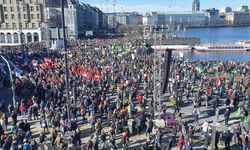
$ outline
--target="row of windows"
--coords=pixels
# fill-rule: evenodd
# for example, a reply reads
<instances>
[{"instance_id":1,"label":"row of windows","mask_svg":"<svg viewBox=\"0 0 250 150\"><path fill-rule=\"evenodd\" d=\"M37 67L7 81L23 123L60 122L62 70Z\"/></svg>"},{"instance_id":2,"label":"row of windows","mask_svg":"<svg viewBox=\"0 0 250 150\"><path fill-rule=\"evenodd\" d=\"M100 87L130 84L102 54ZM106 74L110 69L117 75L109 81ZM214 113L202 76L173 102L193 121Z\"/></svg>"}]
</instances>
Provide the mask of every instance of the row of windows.
<instances>
[{"instance_id":1,"label":"row of windows","mask_svg":"<svg viewBox=\"0 0 250 150\"><path fill-rule=\"evenodd\" d=\"M14 12L14 10L13 6L11 6L9 7L10 11L10 12ZM9 9L5 6L6 7L3 7L4 12L7 12L8 10ZM33 12L34 11L34 7L32 6L30 6L30 11ZM40 6L36 6L36 11L39 11L40 10ZM23 8L23 11L27 11L27 7L25 5ZM17 5L17 10L19 10L18 7Z\"/></svg>"},{"instance_id":2,"label":"row of windows","mask_svg":"<svg viewBox=\"0 0 250 150\"><path fill-rule=\"evenodd\" d=\"M230 47L207 47L210 49L243 49L245 47L239 46L234 46Z\"/></svg>"},{"instance_id":3,"label":"row of windows","mask_svg":"<svg viewBox=\"0 0 250 150\"><path fill-rule=\"evenodd\" d=\"M40 1L38 0L1 0L3 1L3 4L7 4L7 2L10 4L15 3L15 2L16 1L17 4L18 3L24 1L24 3L36 3L36 4Z\"/></svg>"},{"instance_id":4,"label":"row of windows","mask_svg":"<svg viewBox=\"0 0 250 150\"><path fill-rule=\"evenodd\" d=\"M11 14L10 17L10 19L15 19L16 16L13 14ZM6 20L9 19L9 15L7 14L5 14L5 18ZM35 19L35 18L34 14L32 14L30 15L31 19ZM23 19L27 19L27 15L25 14L23 14ZM36 17L38 19L40 19L41 15L40 17L40 14L37 14ZM19 13L18 15L18 19L21 19L21 15Z\"/></svg>"},{"instance_id":5,"label":"row of windows","mask_svg":"<svg viewBox=\"0 0 250 150\"><path fill-rule=\"evenodd\" d=\"M9 23L5 23L5 28L17 28L17 24L16 23L12 23L12 25L11 27ZM34 23L32 23L31 26L32 28L36 28L36 24ZM25 25L25 28L30 28L30 26L27 22ZM19 27L23 28L21 27L23 27L22 23L19 23ZM4 28L2 24L0 24L0 27L3 27ZM41 26L40 24L39 26Z\"/></svg>"}]
</instances>

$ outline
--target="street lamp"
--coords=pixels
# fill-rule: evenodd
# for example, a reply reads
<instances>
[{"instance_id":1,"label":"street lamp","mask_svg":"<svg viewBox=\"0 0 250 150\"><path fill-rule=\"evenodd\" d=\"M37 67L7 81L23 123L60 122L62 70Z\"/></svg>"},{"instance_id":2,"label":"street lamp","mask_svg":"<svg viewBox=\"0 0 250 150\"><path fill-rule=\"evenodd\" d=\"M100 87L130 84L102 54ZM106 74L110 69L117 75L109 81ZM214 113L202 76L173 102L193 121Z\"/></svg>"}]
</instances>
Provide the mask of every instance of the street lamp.
<instances>
[{"instance_id":1,"label":"street lamp","mask_svg":"<svg viewBox=\"0 0 250 150\"><path fill-rule=\"evenodd\" d=\"M15 92L15 86L13 81L12 72L10 65L6 58L2 55L0 55L1 57L6 63L8 67L10 79L12 88L12 95L13 105L15 109L16 107Z\"/></svg>"},{"instance_id":2,"label":"street lamp","mask_svg":"<svg viewBox=\"0 0 250 150\"><path fill-rule=\"evenodd\" d=\"M69 90L69 77L68 66L67 47L66 34L65 27L65 23L64 8L64 1L66 0L61 0L61 4L62 18L61 17L62 21L62 26L63 36L63 40L64 56L65 71L66 75L65 77L66 85L66 93L67 105L68 121L69 125L71 123L70 116L70 105Z\"/></svg>"},{"instance_id":3,"label":"street lamp","mask_svg":"<svg viewBox=\"0 0 250 150\"><path fill-rule=\"evenodd\" d=\"M18 7L17 12L18 10L18 21L19 25L17 26L19 26L20 36L20 40L22 53L23 55L24 49L24 44L23 37L25 40L25 37L23 33L22 32L22 26L21 15L20 8L21 10L20 5L20 1L22 0L18 0L17 3Z\"/></svg>"}]
</instances>

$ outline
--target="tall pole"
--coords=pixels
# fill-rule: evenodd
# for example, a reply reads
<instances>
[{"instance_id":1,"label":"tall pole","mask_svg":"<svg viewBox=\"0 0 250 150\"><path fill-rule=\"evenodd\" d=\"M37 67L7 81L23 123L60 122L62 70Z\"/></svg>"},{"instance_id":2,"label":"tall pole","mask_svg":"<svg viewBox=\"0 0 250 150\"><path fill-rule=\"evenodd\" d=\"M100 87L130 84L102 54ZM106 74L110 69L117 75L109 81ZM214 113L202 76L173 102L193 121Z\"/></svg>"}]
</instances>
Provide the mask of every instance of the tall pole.
<instances>
[{"instance_id":1,"label":"tall pole","mask_svg":"<svg viewBox=\"0 0 250 150\"><path fill-rule=\"evenodd\" d=\"M10 79L12 88L12 99L14 108L16 108L15 92L15 86L13 81L12 72L11 68L9 63L5 57L1 55L1 57L7 64L9 72Z\"/></svg>"},{"instance_id":2,"label":"tall pole","mask_svg":"<svg viewBox=\"0 0 250 150\"><path fill-rule=\"evenodd\" d=\"M17 8L18 14L18 21L19 25L18 25L20 33L20 41L22 53L24 52L24 46L23 41L24 43L23 38L25 39L25 37L21 36L25 34L22 34L22 26L21 15L20 8L21 10L20 6L20 2L19 1L21 0L18 0L17 2L18 10Z\"/></svg>"},{"instance_id":3,"label":"tall pole","mask_svg":"<svg viewBox=\"0 0 250 150\"><path fill-rule=\"evenodd\" d=\"M153 68L153 77L154 81L153 79L154 83L153 81L154 86L152 87L154 87L153 98L154 112L154 117L155 119L156 111L156 101L157 97L156 92L156 83L157 85L156 80L156 51L157 37L156 37L157 35L155 27L153 30L154 40L154 46L153 61L154 64L153 65L154 70Z\"/></svg>"},{"instance_id":4,"label":"tall pole","mask_svg":"<svg viewBox=\"0 0 250 150\"><path fill-rule=\"evenodd\" d=\"M68 67L67 52L67 47L66 49L67 45L66 37L65 24L64 8L64 1L66 0L61 0L61 4L62 18L62 24L63 38L63 42L64 54L64 58L65 70L66 74L65 78L66 84L66 93L67 105L68 119L68 123L70 123L71 122L70 117L70 105L69 90L69 76Z\"/></svg>"}]
</instances>

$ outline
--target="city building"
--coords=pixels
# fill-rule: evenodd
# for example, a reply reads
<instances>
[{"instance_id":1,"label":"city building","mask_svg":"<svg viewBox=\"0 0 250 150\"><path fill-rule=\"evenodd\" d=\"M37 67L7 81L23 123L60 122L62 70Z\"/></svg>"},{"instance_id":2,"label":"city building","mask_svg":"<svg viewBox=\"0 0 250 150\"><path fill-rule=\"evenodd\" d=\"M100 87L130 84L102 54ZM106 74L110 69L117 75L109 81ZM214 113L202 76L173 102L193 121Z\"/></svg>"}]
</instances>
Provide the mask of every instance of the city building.
<instances>
[{"instance_id":1,"label":"city building","mask_svg":"<svg viewBox=\"0 0 250 150\"><path fill-rule=\"evenodd\" d=\"M43 0L21 0L23 1L17 0L1 0L0 3L0 46L3 45L18 45L22 43L34 42L38 42L43 40L43 29L46 28L46 12L44 8L45 4Z\"/></svg>"},{"instance_id":2,"label":"city building","mask_svg":"<svg viewBox=\"0 0 250 150\"><path fill-rule=\"evenodd\" d=\"M142 19L143 21L143 15L139 14L135 16L134 17L134 23L133 21L134 25L142 25L143 23Z\"/></svg>"},{"instance_id":3,"label":"city building","mask_svg":"<svg viewBox=\"0 0 250 150\"><path fill-rule=\"evenodd\" d=\"M239 11L232 11L234 12L227 13L225 19L228 25L249 25L250 23L250 13L243 12Z\"/></svg>"},{"instance_id":4,"label":"city building","mask_svg":"<svg viewBox=\"0 0 250 150\"><path fill-rule=\"evenodd\" d=\"M116 16L116 21L118 24L125 25L142 25L142 15L138 15L140 14L136 12L124 12L122 13L117 13Z\"/></svg>"},{"instance_id":5,"label":"city building","mask_svg":"<svg viewBox=\"0 0 250 150\"><path fill-rule=\"evenodd\" d=\"M200 11L200 1L198 0L193 0L192 5L192 11L195 12Z\"/></svg>"},{"instance_id":6,"label":"city building","mask_svg":"<svg viewBox=\"0 0 250 150\"><path fill-rule=\"evenodd\" d=\"M214 8L209 8L211 9L206 9L202 11L204 12L206 17L207 17L207 21L206 25L210 26L214 26L218 25L219 20L220 22L219 10L218 10Z\"/></svg>"},{"instance_id":7,"label":"city building","mask_svg":"<svg viewBox=\"0 0 250 150\"><path fill-rule=\"evenodd\" d=\"M51 0L0 0L0 46L16 45L25 44L31 42L39 42L43 41L46 42L48 47L57 48L59 44L62 45L62 38L61 9L61 1ZM67 40L76 40L85 37L86 33L90 31L94 33L98 33L106 27L106 19L104 14L101 10L96 7L93 7L87 4L81 3L77 0L65 0L65 21Z\"/></svg>"},{"instance_id":8,"label":"city building","mask_svg":"<svg viewBox=\"0 0 250 150\"><path fill-rule=\"evenodd\" d=\"M145 14L144 13L142 20L144 26L153 26L158 24L158 16L157 12L149 12Z\"/></svg>"},{"instance_id":9,"label":"city building","mask_svg":"<svg viewBox=\"0 0 250 150\"><path fill-rule=\"evenodd\" d=\"M204 13L200 12L181 11L171 11L169 12L158 12L160 13L154 12L146 13L143 17L143 25L146 26L165 25L170 24L168 25L178 26L178 25L187 27L194 26L205 26L206 21L206 17Z\"/></svg>"},{"instance_id":10,"label":"city building","mask_svg":"<svg viewBox=\"0 0 250 150\"><path fill-rule=\"evenodd\" d=\"M248 6L243 5L243 6L238 7L237 6L236 11L239 12L249 13L249 9Z\"/></svg>"},{"instance_id":11,"label":"city building","mask_svg":"<svg viewBox=\"0 0 250 150\"><path fill-rule=\"evenodd\" d=\"M121 25L129 25L130 23L129 16L128 15L124 13L119 13L121 14L117 14L116 17L116 22Z\"/></svg>"},{"instance_id":12,"label":"city building","mask_svg":"<svg viewBox=\"0 0 250 150\"><path fill-rule=\"evenodd\" d=\"M107 26L110 28L115 28L116 26L116 14L112 13L108 13L104 15L108 16L107 17Z\"/></svg>"},{"instance_id":13,"label":"city building","mask_svg":"<svg viewBox=\"0 0 250 150\"><path fill-rule=\"evenodd\" d=\"M114 28L119 26L120 25L142 25L142 17L143 19L142 15L136 12L120 12L116 13L106 13L105 16L107 16L107 23L110 28Z\"/></svg>"},{"instance_id":14,"label":"city building","mask_svg":"<svg viewBox=\"0 0 250 150\"><path fill-rule=\"evenodd\" d=\"M230 7L224 7L220 9L220 15L226 15L224 14L228 13L232 12L232 8Z\"/></svg>"}]
</instances>

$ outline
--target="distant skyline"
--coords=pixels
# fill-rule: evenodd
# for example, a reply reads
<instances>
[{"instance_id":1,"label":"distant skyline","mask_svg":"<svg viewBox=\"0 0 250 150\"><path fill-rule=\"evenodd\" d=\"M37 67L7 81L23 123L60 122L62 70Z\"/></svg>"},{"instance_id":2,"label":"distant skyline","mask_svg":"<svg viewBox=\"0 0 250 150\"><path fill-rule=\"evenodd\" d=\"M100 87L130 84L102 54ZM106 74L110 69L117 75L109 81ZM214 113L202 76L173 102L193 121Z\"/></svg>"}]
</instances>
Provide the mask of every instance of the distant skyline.
<instances>
[{"instance_id":1,"label":"distant skyline","mask_svg":"<svg viewBox=\"0 0 250 150\"><path fill-rule=\"evenodd\" d=\"M191 11L192 7L192 0L116 0L116 12L121 12L121 10L130 12L133 11L141 12L154 11ZM250 7L250 0L200 0L201 5L201 9L211 8L215 8L219 9L226 6L230 6L233 10L237 7L239 6L246 5ZM106 12L113 12L113 5L112 7L113 0L80 0L78 1L83 2L99 8L103 11ZM108 3L108 9L107 6L107 1Z\"/></svg>"}]
</instances>

